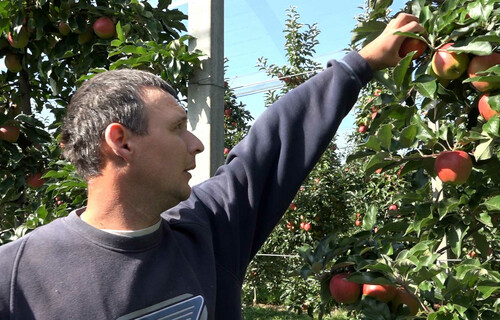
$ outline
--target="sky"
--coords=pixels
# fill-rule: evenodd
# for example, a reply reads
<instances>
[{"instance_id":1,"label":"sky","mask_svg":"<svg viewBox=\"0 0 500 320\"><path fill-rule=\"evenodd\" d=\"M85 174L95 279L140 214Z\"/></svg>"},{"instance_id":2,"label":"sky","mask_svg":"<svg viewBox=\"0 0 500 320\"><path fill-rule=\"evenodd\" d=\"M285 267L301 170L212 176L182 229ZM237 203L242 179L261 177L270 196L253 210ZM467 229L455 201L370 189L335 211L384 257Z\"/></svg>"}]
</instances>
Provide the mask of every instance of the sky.
<instances>
[{"instance_id":1,"label":"sky","mask_svg":"<svg viewBox=\"0 0 500 320\"><path fill-rule=\"evenodd\" d=\"M299 22L306 24L317 23L317 27L321 32L317 39L319 40L314 58L324 67L329 59L341 59L346 53L344 49L349 48L351 33L357 22L354 17L364 12L361 8L364 0L226 0L224 8L224 52L229 61L226 76L229 80L229 85L234 89L239 101L243 102L255 119L265 110L264 99L264 93L251 93L259 90L280 85L278 80L272 81L263 71L259 71L256 65L258 57L266 57L270 63L281 65L286 64L285 50L284 46L285 42L283 30L285 26L286 12L291 6L295 6L300 18ZM354 129L354 116L351 112L342 123L338 131L339 145L345 145L343 138ZM188 0L174 0L171 6L187 13ZM406 2L405 0L394 0L392 7L393 13L401 10Z\"/></svg>"}]
</instances>

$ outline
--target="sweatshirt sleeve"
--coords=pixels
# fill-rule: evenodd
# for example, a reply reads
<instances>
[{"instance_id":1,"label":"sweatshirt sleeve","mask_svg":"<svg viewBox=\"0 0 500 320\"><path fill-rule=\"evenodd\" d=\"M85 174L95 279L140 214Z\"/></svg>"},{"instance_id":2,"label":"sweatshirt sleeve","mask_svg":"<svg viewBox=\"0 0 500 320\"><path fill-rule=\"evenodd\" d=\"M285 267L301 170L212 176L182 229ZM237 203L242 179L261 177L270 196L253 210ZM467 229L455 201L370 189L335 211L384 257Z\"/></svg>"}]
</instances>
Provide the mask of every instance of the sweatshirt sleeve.
<instances>
[{"instance_id":1,"label":"sweatshirt sleeve","mask_svg":"<svg viewBox=\"0 0 500 320\"><path fill-rule=\"evenodd\" d=\"M371 69L365 60L356 52L351 52L340 61L330 61L326 69L282 97L265 111L254 124L246 137L229 153L226 163L218 169L214 177L193 188L193 197L197 203L191 203L193 208L203 207L208 216L217 260L227 270L234 272L235 276L242 279L248 264L277 224L302 183L316 163L334 136L342 120L348 113L356 101L360 90L372 77Z\"/></svg>"},{"instance_id":2,"label":"sweatshirt sleeve","mask_svg":"<svg viewBox=\"0 0 500 320\"><path fill-rule=\"evenodd\" d=\"M0 319L11 319L11 315L13 292L15 288L15 283L13 282L16 276L16 266L18 262L18 258L21 254L23 247L29 236L28 234L19 240L0 246Z\"/></svg>"}]
</instances>

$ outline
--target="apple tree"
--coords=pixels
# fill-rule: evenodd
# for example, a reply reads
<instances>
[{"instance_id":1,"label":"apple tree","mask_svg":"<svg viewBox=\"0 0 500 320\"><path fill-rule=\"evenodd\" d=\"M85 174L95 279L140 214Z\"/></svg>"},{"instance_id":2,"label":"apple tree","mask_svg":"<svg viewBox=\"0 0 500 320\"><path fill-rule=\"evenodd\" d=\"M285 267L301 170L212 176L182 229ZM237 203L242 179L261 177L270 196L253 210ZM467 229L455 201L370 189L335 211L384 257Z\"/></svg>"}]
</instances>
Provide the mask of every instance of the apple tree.
<instances>
[{"instance_id":1,"label":"apple tree","mask_svg":"<svg viewBox=\"0 0 500 320\"><path fill-rule=\"evenodd\" d=\"M500 213L500 91L500 19L500 2L496 0L448 0L444 1L414 0L408 2L403 10L418 17L425 30L422 34L408 33L400 54L402 59L396 67L377 72L373 81L362 94L358 107L357 123L365 129L356 128L363 137L348 161L361 163L367 178L378 172L395 172L396 179L403 179L411 186L391 193L395 207L384 206L370 200L364 213L362 230L346 238L333 234L324 238L311 252L326 263L321 276L323 304L345 302L333 299L330 285L335 274L348 273L346 280L361 285L361 292L355 302L345 305L351 309L353 319L401 319L408 317L431 319L500 319L500 237L498 220ZM366 13L358 17L359 23L353 32L352 47L360 48L379 34L392 16L388 8L393 1L365 1Z\"/></svg>"},{"instance_id":2,"label":"apple tree","mask_svg":"<svg viewBox=\"0 0 500 320\"><path fill-rule=\"evenodd\" d=\"M311 314L319 304L319 282L313 278L307 283L294 275L301 264L301 260L297 253L297 249L307 244L311 246L334 230L349 230L354 223L354 218L348 213L353 211L352 204L348 200L348 192L356 189L365 180L360 171L344 172L341 163L342 155L333 140L311 173L304 181L300 189L282 219L249 267L244 284L244 302L249 303L277 304L298 312ZM301 23L295 7L288 9L285 30L285 44L287 63L283 65L272 64L265 58L259 58L257 66L269 76L278 79L282 85L279 89L266 93L265 104L270 105L285 93L293 89L309 78L315 75L322 66L313 60L313 56L319 33L316 24L310 25ZM313 267L319 272L323 268L323 264L317 264Z\"/></svg>"},{"instance_id":3,"label":"apple tree","mask_svg":"<svg viewBox=\"0 0 500 320\"><path fill-rule=\"evenodd\" d=\"M245 108L246 106L241 102L237 101L237 98L227 79L225 80L224 85L225 92L224 97L224 156L227 157L227 155L234 146L246 136L251 126L250 124L254 119L249 111ZM225 71L227 71L227 65L225 65ZM228 59L226 58L225 62L227 63Z\"/></svg>"},{"instance_id":4,"label":"apple tree","mask_svg":"<svg viewBox=\"0 0 500 320\"><path fill-rule=\"evenodd\" d=\"M14 240L28 231L85 204L86 199L85 184L75 173L73 167L61 158L61 147L58 142L61 121L72 94L83 81L104 70L120 68L134 68L152 71L171 83L182 95L186 96L186 82L190 74L200 63L201 51L189 52L186 45L191 36L185 34L185 14L175 9L169 9L170 0L160 0L155 8L147 1L128 0L94 1L54 0L48 1L14 0L0 2L0 58L4 60L7 70L1 70L0 78L0 177L0 244Z\"/></svg>"}]
</instances>

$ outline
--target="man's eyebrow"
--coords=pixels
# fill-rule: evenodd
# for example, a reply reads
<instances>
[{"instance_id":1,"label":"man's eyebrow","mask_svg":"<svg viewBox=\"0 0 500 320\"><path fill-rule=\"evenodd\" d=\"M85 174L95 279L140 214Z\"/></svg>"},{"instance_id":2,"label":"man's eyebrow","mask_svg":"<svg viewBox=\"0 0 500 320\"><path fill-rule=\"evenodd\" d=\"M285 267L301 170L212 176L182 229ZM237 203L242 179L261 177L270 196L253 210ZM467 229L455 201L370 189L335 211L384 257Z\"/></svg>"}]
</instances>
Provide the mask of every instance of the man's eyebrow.
<instances>
[{"instance_id":1,"label":"man's eyebrow","mask_svg":"<svg viewBox=\"0 0 500 320\"><path fill-rule=\"evenodd\" d=\"M186 114L182 115L177 117L176 118L174 122L176 123L187 122L188 120L188 118Z\"/></svg>"}]
</instances>

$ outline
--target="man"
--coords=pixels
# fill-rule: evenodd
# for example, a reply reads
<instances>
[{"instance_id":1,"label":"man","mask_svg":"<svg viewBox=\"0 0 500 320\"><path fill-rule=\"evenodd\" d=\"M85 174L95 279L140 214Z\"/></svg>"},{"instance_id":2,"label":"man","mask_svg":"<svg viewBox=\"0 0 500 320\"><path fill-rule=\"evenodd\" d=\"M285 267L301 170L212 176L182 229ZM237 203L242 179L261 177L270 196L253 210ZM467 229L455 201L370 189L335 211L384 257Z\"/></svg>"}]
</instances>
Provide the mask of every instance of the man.
<instances>
[{"instance_id":1,"label":"man","mask_svg":"<svg viewBox=\"0 0 500 320\"><path fill-rule=\"evenodd\" d=\"M358 53L352 51L341 61L331 61L327 69L280 99L257 120L246 138L233 149L214 177L191 189L188 184L191 169L195 168L195 156L204 150L201 142L187 130L186 114L176 101L174 92L166 83L147 73L130 70L111 71L95 76L76 92L69 105L62 135L65 155L88 182L88 205L31 233L17 241L0 247L0 319L241 319L241 286L247 265L276 225L303 181L331 140L342 119L354 104L361 87L369 81L373 70L396 65L399 60L398 51L404 37L393 35L396 31L419 32L423 29L412 15L401 14L390 22L382 34Z\"/></svg>"}]
</instances>

